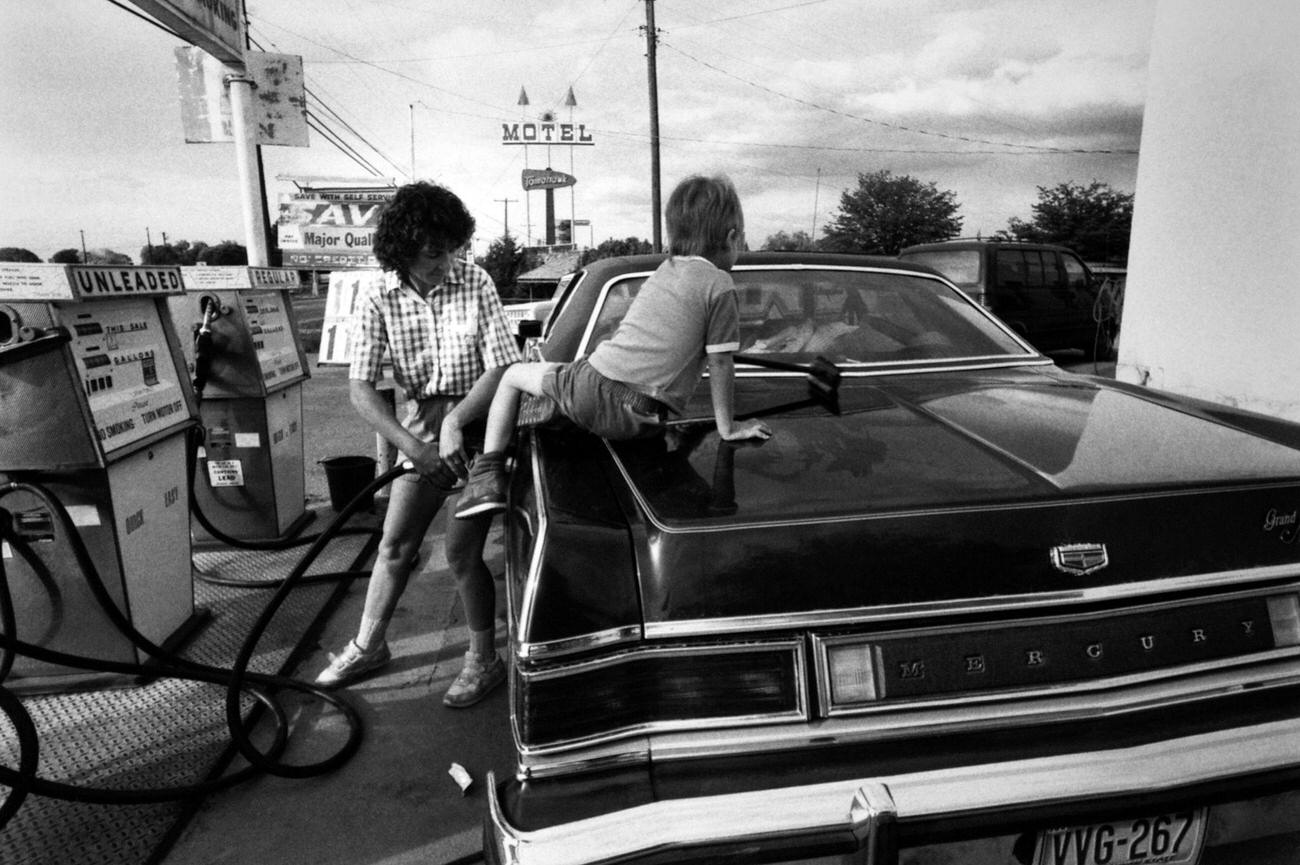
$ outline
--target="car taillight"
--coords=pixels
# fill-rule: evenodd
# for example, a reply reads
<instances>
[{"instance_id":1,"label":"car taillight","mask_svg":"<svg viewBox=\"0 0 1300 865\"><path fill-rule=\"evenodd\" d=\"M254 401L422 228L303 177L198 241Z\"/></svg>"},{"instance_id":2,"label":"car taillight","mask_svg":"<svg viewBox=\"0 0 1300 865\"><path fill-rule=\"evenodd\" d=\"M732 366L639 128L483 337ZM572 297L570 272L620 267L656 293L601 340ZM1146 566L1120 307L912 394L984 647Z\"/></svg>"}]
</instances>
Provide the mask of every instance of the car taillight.
<instances>
[{"instance_id":1,"label":"car taillight","mask_svg":"<svg viewBox=\"0 0 1300 865\"><path fill-rule=\"evenodd\" d=\"M868 644L848 644L827 647L827 667L832 700L837 704L868 702L878 698L875 671L874 647Z\"/></svg>"},{"instance_id":2,"label":"car taillight","mask_svg":"<svg viewBox=\"0 0 1300 865\"><path fill-rule=\"evenodd\" d=\"M1286 647L1300 645L1300 596L1293 594L1268 597L1268 610L1275 646Z\"/></svg>"},{"instance_id":3,"label":"car taillight","mask_svg":"<svg viewBox=\"0 0 1300 865\"><path fill-rule=\"evenodd\" d=\"M581 663L518 673L515 715L522 744L531 748L587 741L645 729L720 726L781 720L802 720L806 717L801 642L789 642L739 646L696 646L637 650Z\"/></svg>"}]
</instances>

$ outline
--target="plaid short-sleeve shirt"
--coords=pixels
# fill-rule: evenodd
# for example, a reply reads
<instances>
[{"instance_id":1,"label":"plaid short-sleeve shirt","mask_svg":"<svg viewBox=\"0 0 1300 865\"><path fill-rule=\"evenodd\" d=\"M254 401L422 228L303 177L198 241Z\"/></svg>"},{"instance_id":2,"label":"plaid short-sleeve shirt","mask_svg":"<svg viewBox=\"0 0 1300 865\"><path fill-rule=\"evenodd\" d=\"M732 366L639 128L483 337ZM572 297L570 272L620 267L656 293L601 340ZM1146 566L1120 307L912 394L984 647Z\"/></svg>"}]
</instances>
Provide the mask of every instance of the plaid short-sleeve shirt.
<instances>
[{"instance_id":1,"label":"plaid short-sleeve shirt","mask_svg":"<svg viewBox=\"0 0 1300 865\"><path fill-rule=\"evenodd\" d=\"M385 349L389 352L395 380L409 398L464 395L486 370L518 361L520 354L491 277L478 266L458 259L446 279L425 298L391 272L382 273L362 292L355 317L349 378L371 381L379 381Z\"/></svg>"}]
</instances>

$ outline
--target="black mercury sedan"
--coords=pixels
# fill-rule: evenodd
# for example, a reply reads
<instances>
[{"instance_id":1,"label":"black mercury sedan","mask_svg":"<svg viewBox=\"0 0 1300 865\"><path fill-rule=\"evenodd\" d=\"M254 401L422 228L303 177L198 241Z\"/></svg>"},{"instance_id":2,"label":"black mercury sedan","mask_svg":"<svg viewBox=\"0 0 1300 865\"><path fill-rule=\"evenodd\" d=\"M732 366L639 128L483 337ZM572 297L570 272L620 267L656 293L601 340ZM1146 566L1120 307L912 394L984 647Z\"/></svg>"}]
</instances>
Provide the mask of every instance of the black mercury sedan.
<instances>
[{"instance_id":1,"label":"black mercury sedan","mask_svg":"<svg viewBox=\"0 0 1300 865\"><path fill-rule=\"evenodd\" d=\"M613 444L561 425L520 432L505 527L512 643L511 720L519 757L515 777L491 782L485 851L490 863L794 862L1041 863L1051 865L1296 861L1300 805L1300 425L1059 369L933 270L890 259L804 253L751 253L734 267L743 335L736 380L737 415L763 417L775 434L765 443L720 442L703 383L688 410L655 439ZM559 298L540 351L549 361L579 358L611 334L660 257L601 260L576 273Z\"/></svg>"}]
</instances>

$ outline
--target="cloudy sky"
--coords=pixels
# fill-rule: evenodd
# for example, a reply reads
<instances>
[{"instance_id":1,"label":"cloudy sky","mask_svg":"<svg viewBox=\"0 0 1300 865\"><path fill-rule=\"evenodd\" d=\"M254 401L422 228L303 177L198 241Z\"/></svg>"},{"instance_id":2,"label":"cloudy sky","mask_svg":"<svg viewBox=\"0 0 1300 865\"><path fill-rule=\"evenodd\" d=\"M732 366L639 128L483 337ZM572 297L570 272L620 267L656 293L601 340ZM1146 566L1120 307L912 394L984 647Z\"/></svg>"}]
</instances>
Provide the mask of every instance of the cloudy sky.
<instances>
[{"instance_id":1,"label":"cloudy sky","mask_svg":"<svg viewBox=\"0 0 1300 865\"><path fill-rule=\"evenodd\" d=\"M1136 178L1153 0L655 0L662 197L686 173L726 172L742 193L752 247L777 231L821 231L860 174L885 169L955 192L965 235L989 234L1014 217L1029 218L1040 186L1098 180L1130 193ZM591 220L577 240L652 236L650 119L643 0L481 0L247 0L251 37L263 50L302 56L311 112L370 165L365 168L313 130L310 147L264 147L263 160L273 219L279 196L296 188L278 177L314 175L409 179L413 137L415 175L447 184L464 198L479 222L478 253L508 225L515 237L544 236L544 193L522 191L521 169L551 167L577 176L577 186L556 191L556 216ZM174 49L184 43L108 0L0 0L0 186L6 195L0 245L26 247L45 259L66 246L108 247L136 257L147 240L244 241L233 145L184 143ZM536 119L544 110L586 126L594 147L502 146L502 124ZM578 105L563 104L570 86ZM522 87L531 104L516 104Z\"/></svg>"}]
</instances>

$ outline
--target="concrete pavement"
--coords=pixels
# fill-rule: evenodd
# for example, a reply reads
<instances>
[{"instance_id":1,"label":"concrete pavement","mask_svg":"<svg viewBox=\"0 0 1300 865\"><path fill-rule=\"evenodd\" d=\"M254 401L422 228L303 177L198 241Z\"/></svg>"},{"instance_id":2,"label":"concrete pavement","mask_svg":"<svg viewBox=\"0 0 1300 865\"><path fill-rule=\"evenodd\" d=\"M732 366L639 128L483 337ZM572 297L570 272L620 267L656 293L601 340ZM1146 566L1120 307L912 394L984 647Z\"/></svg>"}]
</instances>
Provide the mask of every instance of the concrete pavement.
<instances>
[{"instance_id":1,"label":"concrete pavement","mask_svg":"<svg viewBox=\"0 0 1300 865\"><path fill-rule=\"evenodd\" d=\"M468 639L453 583L447 571L442 541L446 510L436 520L421 550L421 567L409 585L388 635L395 660L386 670L350 688L367 730L360 751L348 764L329 776L304 780L263 778L206 800L164 860L165 865L274 865L310 862L319 865L425 865L473 860L481 848L481 826L487 770L494 769L499 776L513 772L514 754L508 724L508 703L504 686L480 705L463 710L445 709L440 698L459 668ZM320 458L375 453L375 438L347 404L346 369L312 367L312 378L304 387L304 422L308 504L322 511L312 532L333 517ZM357 580L325 627L319 644L297 673L310 680L327 662L326 651L339 649L354 633L364 597L365 581ZM296 712L294 739L302 760L320 758L339 741L339 718L319 716L315 705L302 703ZM1113 375L1113 364L1097 365L1061 358L1062 366L1080 373ZM488 544L489 563L495 574L503 571L499 524ZM447 771L454 761L467 769L474 781L465 796ZM498 608L504 608L504 587L498 582Z\"/></svg>"},{"instance_id":2,"label":"concrete pavement","mask_svg":"<svg viewBox=\"0 0 1300 865\"><path fill-rule=\"evenodd\" d=\"M404 594L388 636L394 660L387 668L348 689L363 718L366 732L359 752L335 773L312 779L261 778L205 800L164 859L165 865L273 865L310 862L318 865L426 865L473 859L480 850L487 770L508 775L514 766L505 686L474 708L455 710L442 706L441 696L459 671L468 636L443 549L444 508L421 547L421 565ZM304 386L304 430L308 504L322 512L309 532L318 531L333 515L320 458L375 453L375 438L347 404L346 369L313 367L311 380ZM304 700L294 703L291 756L303 762L325 756L340 742L341 719ZM355 633L367 583L357 579L325 626L319 644L298 670L297 677L310 680L327 662L326 652L339 649ZM503 571L499 525L489 540L488 563L495 574ZM465 795L447 771L454 761L464 767L474 780ZM498 609L504 609L504 586L498 581ZM500 625L500 644L504 649L505 627Z\"/></svg>"}]
</instances>

